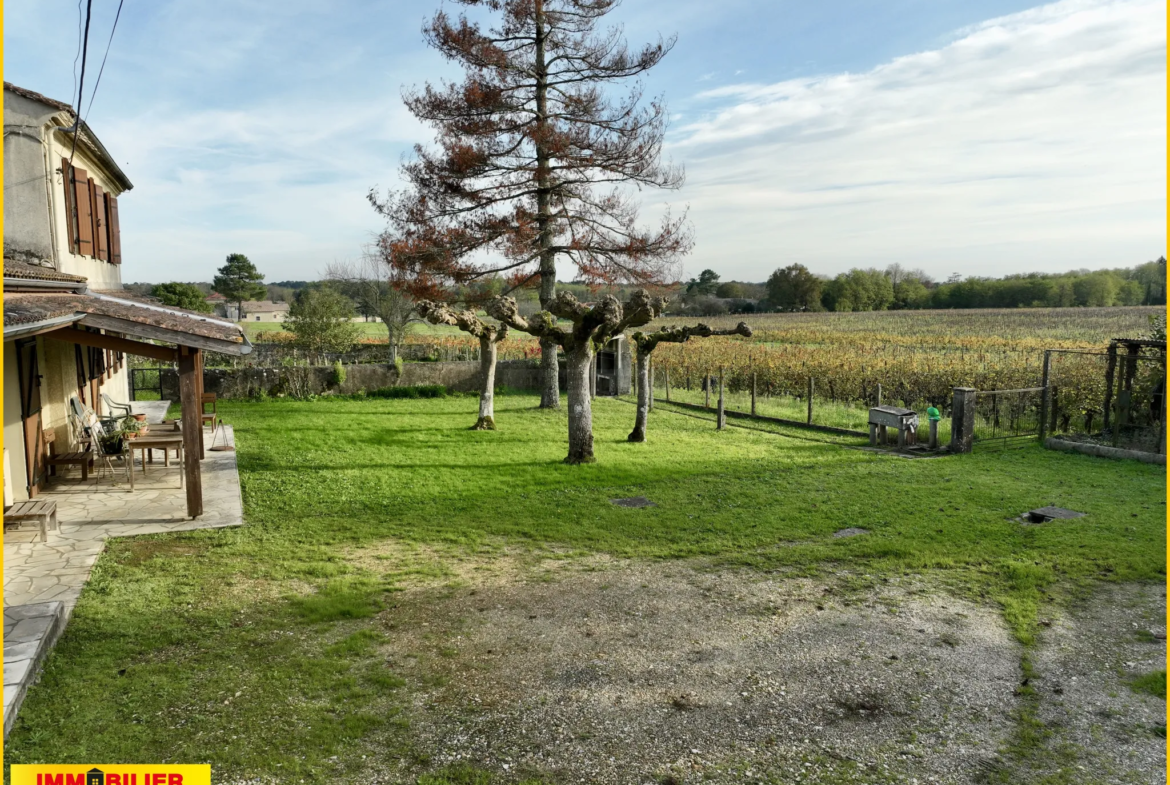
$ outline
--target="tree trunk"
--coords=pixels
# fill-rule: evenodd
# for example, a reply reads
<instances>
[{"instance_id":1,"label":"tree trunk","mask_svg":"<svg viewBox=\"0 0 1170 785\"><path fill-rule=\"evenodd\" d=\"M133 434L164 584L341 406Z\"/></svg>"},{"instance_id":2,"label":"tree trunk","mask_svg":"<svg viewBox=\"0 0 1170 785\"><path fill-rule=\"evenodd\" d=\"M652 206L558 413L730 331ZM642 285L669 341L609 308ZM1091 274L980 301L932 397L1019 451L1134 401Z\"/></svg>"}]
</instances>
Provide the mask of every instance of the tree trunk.
<instances>
[{"instance_id":1,"label":"tree trunk","mask_svg":"<svg viewBox=\"0 0 1170 785\"><path fill-rule=\"evenodd\" d=\"M536 128L535 141L537 193L537 221L540 256L539 268L541 279L540 302L541 308L547 310L556 296L556 275L555 254L553 250L550 158L547 146L548 111L547 106L547 67L545 59L545 21L543 0L535 0L535 68ZM557 344L551 340L542 340L541 345L542 352L541 371L541 399L540 408L555 409L560 406Z\"/></svg>"},{"instance_id":2,"label":"tree trunk","mask_svg":"<svg viewBox=\"0 0 1170 785\"><path fill-rule=\"evenodd\" d=\"M543 339L540 343L542 351L541 368L541 399L540 408L555 409L560 407L559 382L558 346L555 341Z\"/></svg>"},{"instance_id":3,"label":"tree trunk","mask_svg":"<svg viewBox=\"0 0 1170 785\"><path fill-rule=\"evenodd\" d=\"M482 387L480 397L479 417L472 430L495 430L494 415L494 388L497 354L497 344L489 338L480 336L480 359Z\"/></svg>"},{"instance_id":4,"label":"tree trunk","mask_svg":"<svg viewBox=\"0 0 1170 785\"><path fill-rule=\"evenodd\" d=\"M628 435L628 442L646 442L646 429L651 397L652 393L649 376L650 357L649 353L638 351L636 361L637 387L637 396L636 419L634 430Z\"/></svg>"},{"instance_id":5,"label":"tree trunk","mask_svg":"<svg viewBox=\"0 0 1170 785\"><path fill-rule=\"evenodd\" d=\"M569 415L569 452L564 463L573 464L590 463L594 462L591 406L590 393L590 373L593 356L591 341L585 340L582 346L566 353L567 369L567 391Z\"/></svg>"}]
</instances>

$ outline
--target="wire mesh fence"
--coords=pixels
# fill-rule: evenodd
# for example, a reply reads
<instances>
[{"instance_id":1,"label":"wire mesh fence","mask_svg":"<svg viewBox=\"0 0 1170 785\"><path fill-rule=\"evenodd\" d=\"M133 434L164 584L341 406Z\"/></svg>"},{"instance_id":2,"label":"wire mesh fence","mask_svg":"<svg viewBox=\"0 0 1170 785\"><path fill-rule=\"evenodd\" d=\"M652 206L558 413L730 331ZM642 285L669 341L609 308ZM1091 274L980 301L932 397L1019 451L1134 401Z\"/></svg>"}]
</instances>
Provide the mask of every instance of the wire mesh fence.
<instances>
[{"instance_id":1,"label":"wire mesh fence","mask_svg":"<svg viewBox=\"0 0 1170 785\"><path fill-rule=\"evenodd\" d=\"M1164 453L1166 429L1166 360L1163 348L1135 345L1133 351L1122 351L1123 347L1117 346L1106 352L1049 351L1049 404L1045 429L1047 434L1065 439L1146 452Z\"/></svg>"},{"instance_id":2,"label":"wire mesh fence","mask_svg":"<svg viewBox=\"0 0 1170 785\"><path fill-rule=\"evenodd\" d=\"M773 385L753 384L752 373L733 374L725 371L723 378L723 391L726 410L734 414L750 415L817 427L844 430L868 439L869 408L882 402L882 385L875 384L869 394L861 400L839 398L827 385L822 389L815 378L806 378L800 389L779 389ZM682 372L677 369L654 368L652 372L653 396L658 401L676 403L708 409L714 414L717 410L720 387L720 369L714 368L708 373ZM944 445L950 441L950 419L944 416L939 425L939 442ZM928 420L926 412L930 402L922 401L915 408L924 429ZM939 402L939 409L949 409L946 403ZM923 431L920 441L925 440L927 434ZM886 400L885 403L902 403Z\"/></svg>"}]
</instances>

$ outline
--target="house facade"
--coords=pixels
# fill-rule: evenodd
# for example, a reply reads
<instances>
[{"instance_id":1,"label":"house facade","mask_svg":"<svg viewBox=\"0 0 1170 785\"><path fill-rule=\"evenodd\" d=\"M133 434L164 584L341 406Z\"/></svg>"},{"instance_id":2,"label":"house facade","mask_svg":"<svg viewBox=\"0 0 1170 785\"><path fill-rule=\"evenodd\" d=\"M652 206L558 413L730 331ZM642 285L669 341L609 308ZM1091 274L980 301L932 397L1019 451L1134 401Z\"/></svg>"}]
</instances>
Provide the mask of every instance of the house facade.
<instances>
[{"instance_id":1,"label":"house facade","mask_svg":"<svg viewBox=\"0 0 1170 785\"><path fill-rule=\"evenodd\" d=\"M174 360L179 366L203 349L237 355L251 349L237 325L199 314L137 300L123 291L119 200L134 186L92 130L74 115L69 105L5 82L4 179L4 475L5 505L35 496L46 480L44 431L52 431L57 445L71 445L68 409L74 396L101 415L104 394L118 402L129 401L127 353Z\"/></svg>"}]
</instances>

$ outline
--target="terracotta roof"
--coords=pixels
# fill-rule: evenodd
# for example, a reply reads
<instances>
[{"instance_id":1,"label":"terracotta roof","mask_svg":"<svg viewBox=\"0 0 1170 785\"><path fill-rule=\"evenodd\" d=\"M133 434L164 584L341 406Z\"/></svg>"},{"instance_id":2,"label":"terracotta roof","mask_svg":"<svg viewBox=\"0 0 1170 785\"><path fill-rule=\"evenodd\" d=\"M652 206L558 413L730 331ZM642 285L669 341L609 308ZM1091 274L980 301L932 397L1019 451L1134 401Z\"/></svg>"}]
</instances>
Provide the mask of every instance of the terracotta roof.
<instances>
[{"instance_id":1,"label":"terracotta roof","mask_svg":"<svg viewBox=\"0 0 1170 785\"><path fill-rule=\"evenodd\" d=\"M174 308L127 301L121 291L108 294L120 300L112 300L83 293L10 293L4 297L5 325L28 323L71 313L103 316L167 330L235 344L244 344L244 335L237 325L210 319L208 315Z\"/></svg>"},{"instance_id":2,"label":"terracotta roof","mask_svg":"<svg viewBox=\"0 0 1170 785\"><path fill-rule=\"evenodd\" d=\"M63 273L51 268L33 265L13 259L5 258L4 263L4 277L21 279L79 283L87 281L85 277Z\"/></svg>"},{"instance_id":3,"label":"terracotta roof","mask_svg":"<svg viewBox=\"0 0 1170 785\"><path fill-rule=\"evenodd\" d=\"M267 312L274 312L288 310L290 306L284 302L260 301L245 302L243 308L246 313Z\"/></svg>"},{"instance_id":4,"label":"terracotta roof","mask_svg":"<svg viewBox=\"0 0 1170 785\"><path fill-rule=\"evenodd\" d=\"M83 119L77 122L77 117L71 105L48 97L34 91L20 87L8 82L4 82L5 90L28 99L59 110L68 112L79 127L78 138L108 171L123 192L133 189L133 185L97 136Z\"/></svg>"},{"instance_id":5,"label":"terracotta roof","mask_svg":"<svg viewBox=\"0 0 1170 785\"><path fill-rule=\"evenodd\" d=\"M213 292L204 299L211 301L217 301L226 300L226 298L221 294L217 292Z\"/></svg>"},{"instance_id":6,"label":"terracotta roof","mask_svg":"<svg viewBox=\"0 0 1170 785\"><path fill-rule=\"evenodd\" d=\"M9 294L5 296L4 311L4 322L5 326L28 324L76 313L71 307L45 304L36 302L24 302L19 300L20 295Z\"/></svg>"},{"instance_id":7,"label":"terracotta roof","mask_svg":"<svg viewBox=\"0 0 1170 785\"><path fill-rule=\"evenodd\" d=\"M23 97L32 100L42 103L60 110L69 111L72 115L73 109L71 105L50 98L34 91L26 89L5 81L4 84L5 89Z\"/></svg>"}]
</instances>

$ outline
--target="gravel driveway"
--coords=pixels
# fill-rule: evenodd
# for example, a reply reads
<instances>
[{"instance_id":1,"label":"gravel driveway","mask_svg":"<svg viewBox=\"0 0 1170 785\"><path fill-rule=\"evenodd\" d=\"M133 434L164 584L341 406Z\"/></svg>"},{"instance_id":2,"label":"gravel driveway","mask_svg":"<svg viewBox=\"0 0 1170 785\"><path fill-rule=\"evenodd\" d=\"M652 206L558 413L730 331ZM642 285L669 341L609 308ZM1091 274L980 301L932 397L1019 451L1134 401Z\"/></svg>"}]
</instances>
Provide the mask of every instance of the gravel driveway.
<instances>
[{"instance_id":1,"label":"gravel driveway","mask_svg":"<svg viewBox=\"0 0 1170 785\"><path fill-rule=\"evenodd\" d=\"M1041 719L1053 727L1046 746L1028 763L1002 754L1018 728L1021 649L993 606L956 598L924 577L887 581L847 573L815 580L680 564L596 561L549 571L456 578L453 586L410 589L378 621L391 641L384 650L390 668L413 686L408 714L416 748L427 753L424 770L465 762L494 772L505 781L537 776L551 782L628 783L758 782L790 783L963 783L1032 781L1044 770L1064 769L1065 782L1164 782L1164 701L1129 690L1125 674L1164 667L1165 592L1159 587L1113 585L1047 626L1035 656ZM421 769L414 763L380 761L375 745L366 750L372 779L411 782Z\"/></svg>"}]
</instances>

